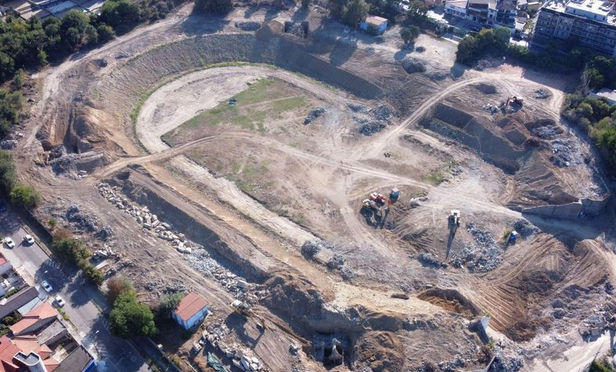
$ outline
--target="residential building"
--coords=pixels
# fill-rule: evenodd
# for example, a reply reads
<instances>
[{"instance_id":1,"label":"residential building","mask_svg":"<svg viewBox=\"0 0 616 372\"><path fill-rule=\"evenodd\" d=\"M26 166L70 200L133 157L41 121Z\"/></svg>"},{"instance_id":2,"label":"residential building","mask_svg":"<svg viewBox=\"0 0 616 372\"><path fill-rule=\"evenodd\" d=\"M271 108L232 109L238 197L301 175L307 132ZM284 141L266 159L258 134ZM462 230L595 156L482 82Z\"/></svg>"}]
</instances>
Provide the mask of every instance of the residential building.
<instances>
[{"instance_id":1,"label":"residential building","mask_svg":"<svg viewBox=\"0 0 616 372\"><path fill-rule=\"evenodd\" d=\"M90 372L96 370L96 366L95 361L92 357L82 345L73 350L59 365L53 372Z\"/></svg>"},{"instance_id":2,"label":"residential building","mask_svg":"<svg viewBox=\"0 0 616 372\"><path fill-rule=\"evenodd\" d=\"M8 272L12 270L12 266L10 262L2 255L0 253L0 275L7 274Z\"/></svg>"},{"instance_id":3,"label":"residential building","mask_svg":"<svg viewBox=\"0 0 616 372\"><path fill-rule=\"evenodd\" d=\"M449 16L457 18L466 18L466 12L468 0L448 0L445 4L444 13Z\"/></svg>"},{"instance_id":4,"label":"residential building","mask_svg":"<svg viewBox=\"0 0 616 372\"><path fill-rule=\"evenodd\" d=\"M33 333L54 322L57 318L58 312L48 302L44 302L23 316L21 320L10 327L11 332L16 336Z\"/></svg>"},{"instance_id":5,"label":"residential building","mask_svg":"<svg viewBox=\"0 0 616 372\"><path fill-rule=\"evenodd\" d=\"M444 11L447 16L470 21L480 26L493 27L499 25L514 28L515 24L515 18L517 14L517 0L448 0L445 4Z\"/></svg>"},{"instance_id":6,"label":"residential building","mask_svg":"<svg viewBox=\"0 0 616 372\"><path fill-rule=\"evenodd\" d=\"M8 298L4 298L0 300L0 319L1 319L38 297L38 290L34 287L27 287Z\"/></svg>"},{"instance_id":7,"label":"residential building","mask_svg":"<svg viewBox=\"0 0 616 372\"><path fill-rule=\"evenodd\" d=\"M32 343L24 343L20 344L5 336L0 337L0 372L19 372L23 371L38 372L51 372L55 370L60 363L53 357L50 349L45 345L38 345L35 339Z\"/></svg>"},{"instance_id":8,"label":"residential building","mask_svg":"<svg viewBox=\"0 0 616 372\"><path fill-rule=\"evenodd\" d=\"M174 312L172 313L172 317L186 330L192 329L203 321L209 311L207 304L204 298L195 293L190 293L182 298Z\"/></svg>"},{"instance_id":9,"label":"residential building","mask_svg":"<svg viewBox=\"0 0 616 372\"><path fill-rule=\"evenodd\" d=\"M377 16L369 15L364 22L360 22L360 28L365 31L374 33L378 35L384 33L387 28L388 24L388 20L385 18Z\"/></svg>"},{"instance_id":10,"label":"residential building","mask_svg":"<svg viewBox=\"0 0 616 372\"><path fill-rule=\"evenodd\" d=\"M467 19L482 25L491 26L495 23L496 19L496 0L469 0L467 6L466 13Z\"/></svg>"},{"instance_id":11,"label":"residential building","mask_svg":"<svg viewBox=\"0 0 616 372\"><path fill-rule=\"evenodd\" d=\"M612 90L605 88L604 88L596 92L592 91L591 90L590 95L591 97L600 98L604 99L608 104L612 105L616 104L616 90Z\"/></svg>"},{"instance_id":12,"label":"residential building","mask_svg":"<svg viewBox=\"0 0 616 372\"><path fill-rule=\"evenodd\" d=\"M565 2L551 0L545 3L540 9L534 31L533 43L541 45L555 39L575 42L609 56L616 56L616 16L614 2L601 0L572 0Z\"/></svg>"}]
</instances>

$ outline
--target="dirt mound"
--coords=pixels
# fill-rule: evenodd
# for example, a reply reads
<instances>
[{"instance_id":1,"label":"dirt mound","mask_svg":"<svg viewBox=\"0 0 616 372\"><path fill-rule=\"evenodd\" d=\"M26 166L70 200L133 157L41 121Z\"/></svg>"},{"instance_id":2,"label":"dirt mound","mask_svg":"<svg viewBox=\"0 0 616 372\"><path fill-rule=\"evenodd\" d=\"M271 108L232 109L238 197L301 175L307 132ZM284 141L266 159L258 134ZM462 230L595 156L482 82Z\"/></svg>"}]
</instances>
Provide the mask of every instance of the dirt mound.
<instances>
[{"instance_id":1,"label":"dirt mound","mask_svg":"<svg viewBox=\"0 0 616 372\"><path fill-rule=\"evenodd\" d=\"M285 318L298 321L306 326L308 317L317 317L323 312L324 298L314 285L307 280L292 274L280 272L275 274L262 285L267 289L268 295L262 300L262 304L266 306L274 312L281 315Z\"/></svg>"},{"instance_id":2,"label":"dirt mound","mask_svg":"<svg viewBox=\"0 0 616 372\"><path fill-rule=\"evenodd\" d=\"M405 58L400 62L405 71L410 74L419 72L422 73L426 71L426 68L424 63L418 59L413 57L409 57Z\"/></svg>"},{"instance_id":3,"label":"dirt mound","mask_svg":"<svg viewBox=\"0 0 616 372\"><path fill-rule=\"evenodd\" d=\"M471 319L480 314L480 309L455 289L446 289L434 288L425 291L419 294L418 298L424 300L441 307L448 311L451 311L462 315L469 319Z\"/></svg>"},{"instance_id":4,"label":"dirt mound","mask_svg":"<svg viewBox=\"0 0 616 372\"><path fill-rule=\"evenodd\" d=\"M403 370L404 360L403 346L398 336L391 332L365 332L357 341L355 347L354 364L354 368L359 370L363 367L375 372L394 372Z\"/></svg>"},{"instance_id":5,"label":"dirt mound","mask_svg":"<svg viewBox=\"0 0 616 372\"><path fill-rule=\"evenodd\" d=\"M473 86L479 91L484 94L493 94L497 93L497 89L496 88L494 85L483 83L481 83Z\"/></svg>"}]
</instances>

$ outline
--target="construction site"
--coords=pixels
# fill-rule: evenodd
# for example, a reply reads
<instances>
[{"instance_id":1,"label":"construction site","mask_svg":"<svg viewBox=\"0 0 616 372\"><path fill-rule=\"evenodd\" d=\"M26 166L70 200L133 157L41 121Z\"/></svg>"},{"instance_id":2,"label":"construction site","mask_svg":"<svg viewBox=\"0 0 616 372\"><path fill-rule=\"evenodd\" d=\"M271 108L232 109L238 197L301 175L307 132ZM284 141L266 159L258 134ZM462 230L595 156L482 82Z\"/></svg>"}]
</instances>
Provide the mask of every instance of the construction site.
<instances>
[{"instance_id":1,"label":"construction site","mask_svg":"<svg viewBox=\"0 0 616 372\"><path fill-rule=\"evenodd\" d=\"M53 218L86 241L89 249L105 258L105 278L124 277L133 282L141 300L154 305L165 294L190 291L203 295L212 312L191 339L162 345L197 370L204 370L210 353L231 370L302 371L461 371L576 370L608 347L605 332L616 304L612 295L616 266L609 181L589 141L560 119L560 109L576 78L496 63L479 71L455 64L456 43L422 34L411 49L404 49L396 30L377 37L353 31L351 35L322 12L274 11L268 7L237 7L223 19L194 16L189 4L162 21L147 25L36 74L29 117L23 127L15 156L20 177L40 190L44 200L35 212L42 222ZM205 341L205 352L190 352L200 337Z\"/></svg>"}]
</instances>

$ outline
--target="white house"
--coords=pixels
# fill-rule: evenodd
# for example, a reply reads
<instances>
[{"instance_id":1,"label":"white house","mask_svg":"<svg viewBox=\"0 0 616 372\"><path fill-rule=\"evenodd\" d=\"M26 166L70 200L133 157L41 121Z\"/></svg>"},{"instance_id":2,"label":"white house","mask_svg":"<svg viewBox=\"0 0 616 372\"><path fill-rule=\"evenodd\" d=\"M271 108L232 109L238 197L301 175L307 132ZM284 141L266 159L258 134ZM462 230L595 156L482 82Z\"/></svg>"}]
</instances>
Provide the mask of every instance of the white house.
<instances>
[{"instance_id":1,"label":"white house","mask_svg":"<svg viewBox=\"0 0 616 372\"><path fill-rule=\"evenodd\" d=\"M462 18L466 18L466 11L468 0L449 0L445 2L444 13L453 17Z\"/></svg>"},{"instance_id":2,"label":"white house","mask_svg":"<svg viewBox=\"0 0 616 372\"><path fill-rule=\"evenodd\" d=\"M191 329L200 324L210 311L204 298L195 293L190 293L184 296L172 314L173 319L185 329L187 330Z\"/></svg>"},{"instance_id":3,"label":"white house","mask_svg":"<svg viewBox=\"0 0 616 372\"><path fill-rule=\"evenodd\" d=\"M387 29L388 24L388 20L385 18L377 16L371 16L368 16L364 22L360 23L360 28L365 31L373 32L380 35Z\"/></svg>"}]
</instances>

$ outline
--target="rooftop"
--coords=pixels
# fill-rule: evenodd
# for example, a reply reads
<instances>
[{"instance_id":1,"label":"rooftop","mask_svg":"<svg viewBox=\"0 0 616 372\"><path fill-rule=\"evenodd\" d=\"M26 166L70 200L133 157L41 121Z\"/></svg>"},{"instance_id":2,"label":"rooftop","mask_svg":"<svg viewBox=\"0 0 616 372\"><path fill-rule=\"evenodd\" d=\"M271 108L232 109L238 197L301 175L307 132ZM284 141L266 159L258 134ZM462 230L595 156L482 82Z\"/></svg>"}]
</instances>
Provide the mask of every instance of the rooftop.
<instances>
[{"instance_id":1,"label":"rooftop","mask_svg":"<svg viewBox=\"0 0 616 372\"><path fill-rule=\"evenodd\" d=\"M556 0L551 0L544 3L543 8L558 12L565 13L609 24L616 25L616 14L614 11L614 2L607 0L571 0L567 2Z\"/></svg>"},{"instance_id":2,"label":"rooftop","mask_svg":"<svg viewBox=\"0 0 616 372\"><path fill-rule=\"evenodd\" d=\"M82 371L91 363L93 359L91 355L80 345L67 356L59 365L53 372L65 372Z\"/></svg>"},{"instance_id":3,"label":"rooftop","mask_svg":"<svg viewBox=\"0 0 616 372\"><path fill-rule=\"evenodd\" d=\"M379 16L369 15L366 19L366 23L376 25L380 25L387 21L387 19Z\"/></svg>"},{"instance_id":4,"label":"rooftop","mask_svg":"<svg viewBox=\"0 0 616 372\"><path fill-rule=\"evenodd\" d=\"M34 325L41 320L46 319L52 318L56 318L57 312L48 302L44 302L39 306L35 308L26 314L23 319L11 326L10 328L13 334L17 335L21 333L25 330Z\"/></svg>"},{"instance_id":5,"label":"rooftop","mask_svg":"<svg viewBox=\"0 0 616 372\"><path fill-rule=\"evenodd\" d=\"M185 321L188 320L205 307L207 306L205 299L199 295L195 293L189 293L181 300L176 309L175 312L179 317Z\"/></svg>"}]
</instances>

